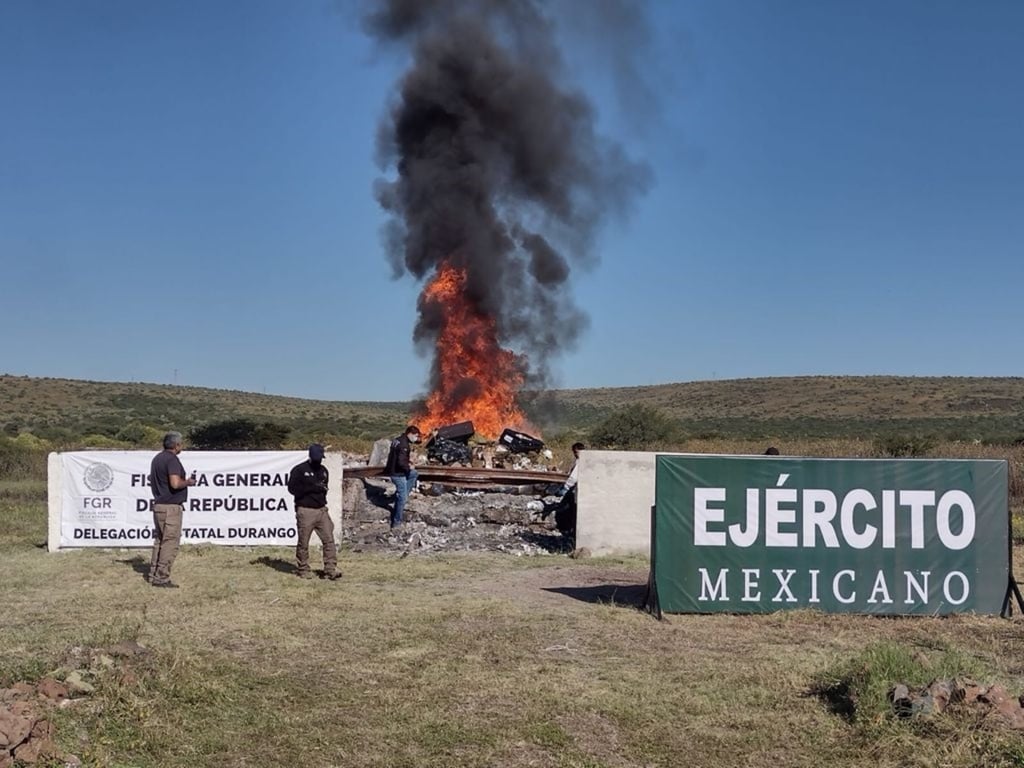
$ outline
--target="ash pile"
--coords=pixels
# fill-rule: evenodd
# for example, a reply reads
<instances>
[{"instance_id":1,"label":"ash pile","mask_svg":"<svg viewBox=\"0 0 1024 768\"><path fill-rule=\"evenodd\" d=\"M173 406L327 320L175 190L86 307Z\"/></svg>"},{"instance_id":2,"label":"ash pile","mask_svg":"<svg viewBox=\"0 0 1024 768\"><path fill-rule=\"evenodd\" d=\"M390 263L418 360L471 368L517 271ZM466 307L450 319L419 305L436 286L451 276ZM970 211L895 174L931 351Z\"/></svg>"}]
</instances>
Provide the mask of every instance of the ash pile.
<instances>
[{"instance_id":1,"label":"ash pile","mask_svg":"<svg viewBox=\"0 0 1024 768\"><path fill-rule=\"evenodd\" d=\"M554 512L561 500L556 494L566 477L567 468L560 467L541 439L507 428L496 441L475 441L472 422L462 422L434 430L413 460L421 479L405 505L405 524L393 531L389 527L389 515L394 503L394 485L383 473L390 440L378 440L365 465L347 466L344 471L342 542L352 551L390 551L402 556L455 551L498 551L520 556L571 554L573 541L555 528Z\"/></svg>"}]
</instances>

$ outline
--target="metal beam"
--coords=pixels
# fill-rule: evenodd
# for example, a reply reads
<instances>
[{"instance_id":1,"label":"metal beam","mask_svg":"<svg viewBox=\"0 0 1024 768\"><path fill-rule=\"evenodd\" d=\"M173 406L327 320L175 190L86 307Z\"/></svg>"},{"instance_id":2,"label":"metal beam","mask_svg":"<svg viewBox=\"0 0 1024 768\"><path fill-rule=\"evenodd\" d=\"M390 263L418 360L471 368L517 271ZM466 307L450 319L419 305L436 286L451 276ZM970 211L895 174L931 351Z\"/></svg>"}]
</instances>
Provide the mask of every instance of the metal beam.
<instances>
[{"instance_id":1,"label":"metal beam","mask_svg":"<svg viewBox=\"0 0 1024 768\"><path fill-rule=\"evenodd\" d=\"M563 483L568 477L568 473L547 471L535 471L495 468L483 468L456 466L428 465L420 465L416 467L420 482L462 483L480 485L556 484ZM347 466L343 468L343 478L358 478L385 477L383 466Z\"/></svg>"}]
</instances>

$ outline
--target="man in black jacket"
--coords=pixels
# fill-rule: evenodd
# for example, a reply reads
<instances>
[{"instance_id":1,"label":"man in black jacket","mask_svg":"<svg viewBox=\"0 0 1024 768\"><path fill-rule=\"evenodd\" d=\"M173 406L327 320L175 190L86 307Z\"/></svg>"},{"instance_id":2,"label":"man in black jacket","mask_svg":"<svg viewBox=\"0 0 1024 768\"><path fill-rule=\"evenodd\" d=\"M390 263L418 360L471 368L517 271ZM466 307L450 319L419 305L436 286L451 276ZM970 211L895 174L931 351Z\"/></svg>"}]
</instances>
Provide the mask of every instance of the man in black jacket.
<instances>
[{"instance_id":1,"label":"man in black jacket","mask_svg":"<svg viewBox=\"0 0 1024 768\"><path fill-rule=\"evenodd\" d=\"M309 447L307 460L297 465L291 470L288 481L288 490L294 496L298 538L296 549L297 575L305 580L313 578L309 563L309 542L314 531L322 542L324 567L323 578L334 581L343 575L337 569L337 551L334 539L334 527L327 510L327 498L329 474L323 463L325 452L322 445L314 444Z\"/></svg>"},{"instance_id":2,"label":"man in black jacket","mask_svg":"<svg viewBox=\"0 0 1024 768\"><path fill-rule=\"evenodd\" d=\"M396 488L395 501L395 506L390 519L390 527L394 529L402 525L403 519L403 514L408 494L415 486L418 478L418 474L412 465L410 457L411 449L410 444L418 443L420 438L420 429L414 425L410 425L406 429L404 434L392 440L385 468L385 474L389 476Z\"/></svg>"}]
</instances>

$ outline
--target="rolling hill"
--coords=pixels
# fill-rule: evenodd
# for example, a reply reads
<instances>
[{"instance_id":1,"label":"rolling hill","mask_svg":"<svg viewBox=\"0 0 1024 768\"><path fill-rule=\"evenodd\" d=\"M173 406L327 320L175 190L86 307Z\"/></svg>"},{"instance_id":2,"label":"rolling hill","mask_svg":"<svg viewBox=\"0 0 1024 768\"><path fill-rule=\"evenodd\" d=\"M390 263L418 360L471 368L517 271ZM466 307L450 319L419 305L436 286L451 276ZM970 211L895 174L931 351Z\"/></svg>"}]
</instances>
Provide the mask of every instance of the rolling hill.
<instances>
[{"instance_id":1,"label":"rolling hill","mask_svg":"<svg viewBox=\"0 0 1024 768\"><path fill-rule=\"evenodd\" d=\"M911 432L948 438L1008 442L1024 437L1024 377L969 377L815 376L690 382L637 387L561 390L527 395L523 407L532 420L550 433L587 430L617 409L637 405L655 409L674 420L690 435L759 437L765 435L842 436ZM185 430L192 426L230 418L246 418L283 424L302 434L324 433L368 440L394 433L409 419L412 403L323 401L217 389L138 383L116 383L0 375L0 426L8 436L26 431L51 440L90 434L113 436L130 424Z\"/></svg>"}]
</instances>

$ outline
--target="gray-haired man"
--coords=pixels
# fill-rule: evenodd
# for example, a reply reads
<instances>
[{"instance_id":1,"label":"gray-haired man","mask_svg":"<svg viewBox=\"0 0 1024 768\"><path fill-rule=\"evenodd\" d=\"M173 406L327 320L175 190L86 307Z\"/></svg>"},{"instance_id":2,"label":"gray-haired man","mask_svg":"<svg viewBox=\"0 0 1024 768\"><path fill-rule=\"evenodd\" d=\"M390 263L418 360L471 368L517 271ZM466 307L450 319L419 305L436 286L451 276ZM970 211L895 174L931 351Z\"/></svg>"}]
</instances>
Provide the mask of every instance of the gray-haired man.
<instances>
[{"instance_id":1,"label":"gray-haired man","mask_svg":"<svg viewBox=\"0 0 1024 768\"><path fill-rule=\"evenodd\" d=\"M183 467L178 457L183 446L181 433L171 432L165 435L163 442L164 450L155 456L151 463L150 484L153 497L154 539L149 579L153 587L178 588L170 579L171 569L179 548L182 526L182 511L187 498L187 488L196 484L195 478L187 478Z\"/></svg>"}]
</instances>

